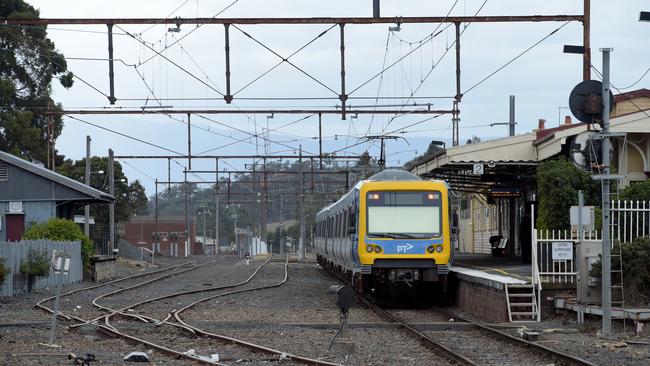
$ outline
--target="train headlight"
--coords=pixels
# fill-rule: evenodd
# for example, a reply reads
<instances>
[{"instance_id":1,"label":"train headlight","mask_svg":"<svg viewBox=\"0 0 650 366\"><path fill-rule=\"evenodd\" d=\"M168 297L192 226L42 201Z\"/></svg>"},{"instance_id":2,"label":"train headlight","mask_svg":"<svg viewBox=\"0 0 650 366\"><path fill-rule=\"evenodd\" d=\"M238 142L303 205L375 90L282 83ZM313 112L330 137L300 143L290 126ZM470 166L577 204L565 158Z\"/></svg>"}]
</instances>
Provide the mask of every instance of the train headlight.
<instances>
[{"instance_id":1,"label":"train headlight","mask_svg":"<svg viewBox=\"0 0 650 366\"><path fill-rule=\"evenodd\" d=\"M443 251L443 247L442 245L439 245L435 246L435 248L436 252L441 253Z\"/></svg>"},{"instance_id":2,"label":"train headlight","mask_svg":"<svg viewBox=\"0 0 650 366\"><path fill-rule=\"evenodd\" d=\"M374 245L374 249L375 253L380 253L382 252L382 248L380 246L376 245L375 247Z\"/></svg>"},{"instance_id":3,"label":"train headlight","mask_svg":"<svg viewBox=\"0 0 650 366\"><path fill-rule=\"evenodd\" d=\"M430 246L428 247L427 248L427 252L430 253L434 253L435 249L435 246Z\"/></svg>"},{"instance_id":4,"label":"train headlight","mask_svg":"<svg viewBox=\"0 0 650 366\"><path fill-rule=\"evenodd\" d=\"M372 253L373 251L373 247L372 245L368 245L366 246L366 250L368 253Z\"/></svg>"}]
</instances>

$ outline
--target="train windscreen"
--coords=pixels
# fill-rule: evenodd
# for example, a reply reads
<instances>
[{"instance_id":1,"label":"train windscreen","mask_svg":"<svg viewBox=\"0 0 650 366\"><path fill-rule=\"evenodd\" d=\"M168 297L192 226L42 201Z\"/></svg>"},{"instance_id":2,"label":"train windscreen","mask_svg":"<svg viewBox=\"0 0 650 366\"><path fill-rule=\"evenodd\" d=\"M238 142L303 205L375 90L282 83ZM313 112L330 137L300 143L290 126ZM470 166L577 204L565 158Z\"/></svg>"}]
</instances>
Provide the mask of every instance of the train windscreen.
<instances>
[{"instance_id":1,"label":"train windscreen","mask_svg":"<svg viewBox=\"0 0 650 366\"><path fill-rule=\"evenodd\" d=\"M367 207L367 236L372 237L386 237L399 239L404 238L424 238L437 237L441 235L441 215L442 197L440 192L436 191L370 191L367 195L366 203Z\"/></svg>"}]
</instances>

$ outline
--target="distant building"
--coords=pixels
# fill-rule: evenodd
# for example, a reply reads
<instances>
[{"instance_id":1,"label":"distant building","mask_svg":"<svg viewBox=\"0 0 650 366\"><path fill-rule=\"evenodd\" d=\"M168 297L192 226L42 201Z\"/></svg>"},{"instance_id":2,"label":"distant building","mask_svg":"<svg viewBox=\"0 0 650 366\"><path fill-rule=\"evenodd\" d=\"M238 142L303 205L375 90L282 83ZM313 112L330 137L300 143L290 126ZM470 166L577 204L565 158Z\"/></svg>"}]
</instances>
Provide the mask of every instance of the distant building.
<instances>
[{"instance_id":1,"label":"distant building","mask_svg":"<svg viewBox=\"0 0 650 366\"><path fill-rule=\"evenodd\" d=\"M125 233L124 238L130 243L138 246L145 247L158 253L176 257L181 256L198 255L203 254L202 244L196 241L196 226L194 220L191 220L189 233L191 245L186 245L187 241L186 234L186 221L184 217L180 216L173 217L163 216L159 216L157 222L154 216L141 216L133 217L124 227Z\"/></svg>"},{"instance_id":2,"label":"distant building","mask_svg":"<svg viewBox=\"0 0 650 366\"><path fill-rule=\"evenodd\" d=\"M34 223L42 223L52 218L73 219L75 209L88 204L103 203L109 203L114 201L113 196L67 177L49 170L44 167L19 158L11 154L0 151L0 241L19 241L25 231Z\"/></svg>"}]
</instances>

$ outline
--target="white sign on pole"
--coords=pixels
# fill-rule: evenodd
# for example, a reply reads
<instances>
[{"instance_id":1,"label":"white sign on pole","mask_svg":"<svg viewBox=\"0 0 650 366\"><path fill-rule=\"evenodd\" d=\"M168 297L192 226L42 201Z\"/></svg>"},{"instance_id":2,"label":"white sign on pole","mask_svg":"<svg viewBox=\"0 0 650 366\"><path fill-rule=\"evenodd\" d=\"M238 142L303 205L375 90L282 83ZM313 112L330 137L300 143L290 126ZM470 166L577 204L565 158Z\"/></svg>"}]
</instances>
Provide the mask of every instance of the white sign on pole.
<instances>
[{"instance_id":1,"label":"white sign on pole","mask_svg":"<svg viewBox=\"0 0 650 366\"><path fill-rule=\"evenodd\" d=\"M474 164L473 165L473 174L480 175L484 174L484 164L480 163L476 163Z\"/></svg>"},{"instance_id":2,"label":"white sign on pole","mask_svg":"<svg viewBox=\"0 0 650 366\"><path fill-rule=\"evenodd\" d=\"M552 242L552 260L573 260L573 242Z\"/></svg>"}]
</instances>

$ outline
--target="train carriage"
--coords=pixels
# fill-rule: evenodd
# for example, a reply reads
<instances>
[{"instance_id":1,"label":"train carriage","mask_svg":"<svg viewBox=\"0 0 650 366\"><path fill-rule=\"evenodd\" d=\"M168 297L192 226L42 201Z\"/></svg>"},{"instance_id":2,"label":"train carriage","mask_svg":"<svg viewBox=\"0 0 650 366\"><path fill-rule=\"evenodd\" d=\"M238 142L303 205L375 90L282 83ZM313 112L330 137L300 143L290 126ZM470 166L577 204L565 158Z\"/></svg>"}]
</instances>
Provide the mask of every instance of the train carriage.
<instances>
[{"instance_id":1,"label":"train carriage","mask_svg":"<svg viewBox=\"0 0 650 366\"><path fill-rule=\"evenodd\" d=\"M315 236L315 246L318 262L323 266L351 283L360 291L376 291L380 288L416 288L428 284L445 282L451 260L448 188L444 181L426 181L406 171L387 170L360 182L336 202L324 208L316 215Z\"/></svg>"}]
</instances>

